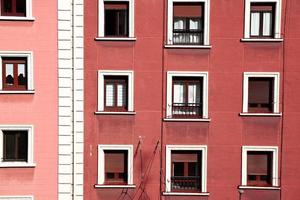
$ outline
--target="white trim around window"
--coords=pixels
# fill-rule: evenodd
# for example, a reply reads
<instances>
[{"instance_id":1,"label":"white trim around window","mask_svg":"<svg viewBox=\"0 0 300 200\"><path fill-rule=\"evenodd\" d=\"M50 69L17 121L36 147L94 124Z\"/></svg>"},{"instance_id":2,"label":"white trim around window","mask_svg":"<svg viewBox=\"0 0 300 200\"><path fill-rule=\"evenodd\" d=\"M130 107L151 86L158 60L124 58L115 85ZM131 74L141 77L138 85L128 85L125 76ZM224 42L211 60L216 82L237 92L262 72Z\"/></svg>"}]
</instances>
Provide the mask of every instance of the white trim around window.
<instances>
[{"instance_id":1,"label":"white trim around window","mask_svg":"<svg viewBox=\"0 0 300 200\"><path fill-rule=\"evenodd\" d=\"M201 179L201 193L203 193L208 196L207 189L207 145L166 145L166 182L165 191L164 195L167 195L168 193L173 195L177 195L176 193L171 192L171 157L172 151L200 151L202 152L201 171L202 176ZM190 195L192 193L186 193L186 194L186 195ZM179 194L180 195L185 194L185 193L184 193ZM198 193L193 193L193 195L197 194Z\"/></svg>"},{"instance_id":2,"label":"white trim around window","mask_svg":"<svg viewBox=\"0 0 300 200\"><path fill-rule=\"evenodd\" d=\"M244 39L247 39L244 41L251 41L252 39L251 37L250 39L250 17L251 3L275 3L275 10L274 33L274 37L275 41L279 41L280 40L276 40L281 38L281 0L245 0L245 12L244 31ZM260 39L254 38L253 39L253 41L260 41ZM266 40L265 41L272 41L272 39L268 39L270 40ZM264 39L261 40L263 41L265 40Z\"/></svg>"},{"instance_id":3,"label":"white trim around window","mask_svg":"<svg viewBox=\"0 0 300 200\"><path fill-rule=\"evenodd\" d=\"M23 195L19 195L17 196L0 196L0 200L34 200L34 196L32 195L27 195L21 196Z\"/></svg>"},{"instance_id":4,"label":"white trim around window","mask_svg":"<svg viewBox=\"0 0 300 200\"><path fill-rule=\"evenodd\" d=\"M14 93L18 94L22 93L26 93L30 94L34 93L33 66L33 52L29 51L0 51L0 66L1 64L0 71L0 93ZM27 60L27 90L17 91L13 90L11 91L3 90L2 69L3 68L2 63L2 59L3 57L7 57L26 58Z\"/></svg>"},{"instance_id":5,"label":"white trim around window","mask_svg":"<svg viewBox=\"0 0 300 200\"><path fill-rule=\"evenodd\" d=\"M101 187L101 185L104 185L105 177L105 155L104 151L107 150L123 150L128 151L128 167L127 165L128 172L127 170L128 178L128 185L133 185L133 145L98 145L98 174L97 185L94 187ZM110 186L106 186L106 187L110 187ZM111 186L111 187L115 187L113 186Z\"/></svg>"},{"instance_id":6,"label":"white trim around window","mask_svg":"<svg viewBox=\"0 0 300 200\"><path fill-rule=\"evenodd\" d=\"M128 78L128 112L134 112L134 72L130 70L99 70L98 73L98 112L97 110L96 114L101 114L102 111L104 115L105 114L108 114L108 112L104 112L104 100L105 96L104 91L104 76L127 76Z\"/></svg>"},{"instance_id":7,"label":"white trim around window","mask_svg":"<svg viewBox=\"0 0 300 200\"><path fill-rule=\"evenodd\" d=\"M255 151L268 152L272 152L272 181L272 186L274 187L278 187L279 185L278 179L279 181L278 172L278 147L276 146L243 146L242 149L242 181L241 179L242 186L247 186L247 155L248 151ZM259 188L261 187L256 187Z\"/></svg>"},{"instance_id":8,"label":"white trim around window","mask_svg":"<svg viewBox=\"0 0 300 200\"><path fill-rule=\"evenodd\" d=\"M199 77L203 78L203 89L202 87L203 93L203 111L202 118L204 119L208 119L208 72L188 71L168 71L167 74L167 90L166 109L166 118L172 118L172 97L173 89L172 84L174 76L175 77Z\"/></svg>"},{"instance_id":9,"label":"white trim around window","mask_svg":"<svg viewBox=\"0 0 300 200\"><path fill-rule=\"evenodd\" d=\"M279 113L279 100L280 74L279 72L244 72L243 85L243 110L241 114L242 115L248 115L248 92L249 78L257 77L258 78L272 78L274 79L273 86L273 95L274 93L273 100L273 113L263 114L265 113L249 113L249 115L252 115L257 116L261 114L263 116L273 116L274 114L280 116L281 116Z\"/></svg>"},{"instance_id":10,"label":"white trim around window","mask_svg":"<svg viewBox=\"0 0 300 200\"><path fill-rule=\"evenodd\" d=\"M32 21L36 19L32 16L32 0L26 0L26 16L0 16L0 20L4 20L19 21ZM0 0L0 13L1 11L1 1L3 0Z\"/></svg>"},{"instance_id":11,"label":"white trim around window","mask_svg":"<svg viewBox=\"0 0 300 200\"><path fill-rule=\"evenodd\" d=\"M98 0L98 38L97 36L96 40L101 40L101 38L105 37L104 32L104 22L105 18L104 13L104 1L107 2L118 2L118 0ZM137 40L134 37L134 0L122 0L129 3L129 38L133 38L132 40ZM111 40L119 40L116 38L111 38ZM122 38L119 39L123 40Z\"/></svg>"},{"instance_id":12,"label":"white trim around window","mask_svg":"<svg viewBox=\"0 0 300 200\"><path fill-rule=\"evenodd\" d=\"M204 46L209 46L208 48L210 48L209 35L210 24L210 0L168 0L167 23L168 23L167 28L167 47L171 47L168 45L173 45L173 3L176 2L181 2L185 3L196 2L204 3ZM177 47L181 45L176 45ZM198 48L201 46L197 46ZM185 47L187 46L185 45L184 45Z\"/></svg>"},{"instance_id":13,"label":"white trim around window","mask_svg":"<svg viewBox=\"0 0 300 200\"><path fill-rule=\"evenodd\" d=\"M1 155L0 162L0 168L3 167L35 167L36 165L34 162L34 137L34 130L33 125L0 125L0 157ZM28 154L27 162L15 161L17 162L3 162L3 131L7 131L9 130L13 131L14 130L24 131L27 131L28 137L28 151L27 156Z\"/></svg>"}]
</instances>

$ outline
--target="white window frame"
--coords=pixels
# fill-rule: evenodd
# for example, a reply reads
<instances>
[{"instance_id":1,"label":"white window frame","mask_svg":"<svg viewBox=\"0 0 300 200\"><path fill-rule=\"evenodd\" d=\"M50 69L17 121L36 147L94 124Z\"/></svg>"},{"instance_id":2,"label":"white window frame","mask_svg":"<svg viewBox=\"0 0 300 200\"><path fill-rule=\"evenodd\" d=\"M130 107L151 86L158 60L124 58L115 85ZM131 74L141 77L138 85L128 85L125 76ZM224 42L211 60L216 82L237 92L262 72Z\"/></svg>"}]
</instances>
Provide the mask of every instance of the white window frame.
<instances>
[{"instance_id":1,"label":"white window frame","mask_svg":"<svg viewBox=\"0 0 300 200\"><path fill-rule=\"evenodd\" d=\"M26 0L26 16L0 16L0 20L12 20L19 21L17 20L24 21L33 21L34 19L34 17L32 15L32 0ZM0 0L0 13L2 9L1 8L1 1L3 0Z\"/></svg>"},{"instance_id":2,"label":"white window frame","mask_svg":"<svg viewBox=\"0 0 300 200\"><path fill-rule=\"evenodd\" d=\"M34 162L34 130L33 125L0 125L0 167L34 167L36 166ZM3 162L3 131L10 131L11 130L27 131L28 137L28 150L27 154L28 154L27 162L20 161L10 162Z\"/></svg>"},{"instance_id":3,"label":"white window frame","mask_svg":"<svg viewBox=\"0 0 300 200\"><path fill-rule=\"evenodd\" d=\"M127 184L129 185L133 185L133 145L104 145L100 144L102 145L98 145L98 175L97 184L100 185L104 185L105 179L105 155L104 151L107 150L123 150L128 152L128 163L127 161L128 167L127 165L128 172L127 170L128 177Z\"/></svg>"},{"instance_id":4,"label":"white window frame","mask_svg":"<svg viewBox=\"0 0 300 200\"><path fill-rule=\"evenodd\" d=\"M167 90L166 109L166 118L168 119L172 118L172 105L173 83L173 78L176 77L198 77L203 79L203 89L202 87L203 93L203 111L202 118L204 119L208 119L208 72L186 71L168 71L167 74Z\"/></svg>"},{"instance_id":5,"label":"white window frame","mask_svg":"<svg viewBox=\"0 0 300 200\"><path fill-rule=\"evenodd\" d=\"M104 23L105 19L104 20L105 15L104 13L105 11L104 6L104 2L116 2L119 0L98 0L98 36L99 38L106 37L104 33L104 29L105 29ZM129 38L134 38L134 0L123 0L124 2L128 2L129 4ZM115 37L114 39L116 39Z\"/></svg>"},{"instance_id":6,"label":"white window frame","mask_svg":"<svg viewBox=\"0 0 300 200\"><path fill-rule=\"evenodd\" d=\"M173 45L173 3L175 2L190 3L197 2L204 3L204 44L198 46L209 46L209 35L210 23L209 25L210 19L210 0L168 0L168 20L167 40L167 44L169 45ZM187 46L189 45L185 45L183 46Z\"/></svg>"},{"instance_id":7,"label":"white window frame","mask_svg":"<svg viewBox=\"0 0 300 200\"><path fill-rule=\"evenodd\" d=\"M24 199L29 200L34 200L34 196L31 195L27 196L29 195L23 196L20 195L16 196L0 196L0 200L26 200Z\"/></svg>"},{"instance_id":8,"label":"white window frame","mask_svg":"<svg viewBox=\"0 0 300 200\"><path fill-rule=\"evenodd\" d=\"M274 114L279 113L279 97L280 77L280 73L278 72L244 72L243 87L243 113L248 113L248 94L249 94L248 88L249 82L249 78L274 78L273 87L274 92L273 90L274 97L273 102L274 102L273 106L273 114L276 113ZM249 113L250 114L256 115L263 114L272 114L272 113Z\"/></svg>"},{"instance_id":9,"label":"white window frame","mask_svg":"<svg viewBox=\"0 0 300 200\"><path fill-rule=\"evenodd\" d=\"M272 186L274 187L278 187L279 185L278 179L279 181L278 172L278 147L276 146L243 146L242 149L242 181L241 179L242 186L247 186L247 155L248 151L267 152L271 152L272 154L272 158L273 162L272 163ZM258 187L259 189L259 186L248 186L251 187Z\"/></svg>"},{"instance_id":10,"label":"white window frame","mask_svg":"<svg viewBox=\"0 0 300 200\"><path fill-rule=\"evenodd\" d=\"M275 3L275 9L274 34L274 39L281 39L281 0L245 0L245 18L244 25L245 23L244 30L244 38L246 39L252 39L250 36L250 22L251 18L250 14L251 10L251 3ZM259 40L261 39L259 38L253 38L253 41L254 40ZM261 40L273 40L271 39L263 39L263 37Z\"/></svg>"},{"instance_id":11,"label":"white window frame","mask_svg":"<svg viewBox=\"0 0 300 200\"><path fill-rule=\"evenodd\" d=\"M116 112L116 113L121 114L123 113L134 112L134 72L130 70L99 70L98 73L98 110L96 113L100 114L103 113L107 113L105 112L104 111L104 100L105 96L104 91L105 90L104 85L104 81L105 81L104 77L107 76L127 76L128 78L128 100L127 98L128 106L128 111L126 112ZM113 113L115 112L106 112L109 113Z\"/></svg>"},{"instance_id":12,"label":"white window frame","mask_svg":"<svg viewBox=\"0 0 300 200\"><path fill-rule=\"evenodd\" d=\"M202 153L202 158L201 175L202 173L201 182L201 192L199 193L207 193L207 145L166 145L166 181L165 192L168 193L174 193L172 192L171 191L171 159L172 151L201 151Z\"/></svg>"},{"instance_id":13,"label":"white window frame","mask_svg":"<svg viewBox=\"0 0 300 200\"><path fill-rule=\"evenodd\" d=\"M34 93L34 87L33 68L33 52L29 51L0 51L0 66L1 64L0 71L0 93ZM3 57L7 57L26 58L27 60L27 90L3 90L2 69L3 68L2 63L2 59Z\"/></svg>"}]
</instances>

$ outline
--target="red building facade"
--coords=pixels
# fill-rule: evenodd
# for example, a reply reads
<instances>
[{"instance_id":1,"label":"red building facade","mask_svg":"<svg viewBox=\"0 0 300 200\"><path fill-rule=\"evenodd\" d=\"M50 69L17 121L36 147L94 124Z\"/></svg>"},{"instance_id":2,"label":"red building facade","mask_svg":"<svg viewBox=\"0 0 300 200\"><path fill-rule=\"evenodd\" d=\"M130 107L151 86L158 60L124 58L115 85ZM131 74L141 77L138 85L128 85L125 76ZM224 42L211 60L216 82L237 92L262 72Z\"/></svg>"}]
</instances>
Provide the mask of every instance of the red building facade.
<instances>
[{"instance_id":1,"label":"red building facade","mask_svg":"<svg viewBox=\"0 0 300 200\"><path fill-rule=\"evenodd\" d=\"M284 200L297 199L299 195L298 169L299 155L297 128L300 117L297 104L300 95L298 89L298 48L300 32L298 26L300 4L295 0L246 0L242 1L186 0L145 1L123 0L94 0L85 2L84 24L85 78L84 113L85 128L84 175L84 199L175 199L248 200L252 199L275 200Z\"/></svg>"}]
</instances>

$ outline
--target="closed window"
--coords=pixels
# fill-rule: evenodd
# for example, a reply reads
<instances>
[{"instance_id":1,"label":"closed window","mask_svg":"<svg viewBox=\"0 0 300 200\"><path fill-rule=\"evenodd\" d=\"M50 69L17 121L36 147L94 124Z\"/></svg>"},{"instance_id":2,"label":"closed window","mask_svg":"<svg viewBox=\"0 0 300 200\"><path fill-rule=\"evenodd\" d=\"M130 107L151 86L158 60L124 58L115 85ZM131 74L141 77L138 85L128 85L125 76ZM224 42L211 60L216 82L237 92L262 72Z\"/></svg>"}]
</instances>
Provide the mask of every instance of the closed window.
<instances>
[{"instance_id":1,"label":"closed window","mask_svg":"<svg viewBox=\"0 0 300 200\"><path fill-rule=\"evenodd\" d=\"M7 57L3 57L2 60L2 71L3 77L2 75L3 85L3 90L26 90L27 88L27 59L25 58Z\"/></svg>"},{"instance_id":2,"label":"closed window","mask_svg":"<svg viewBox=\"0 0 300 200\"><path fill-rule=\"evenodd\" d=\"M252 186L272 186L272 152L256 151L248 151L247 156L247 185Z\"/></svg>"},{"instance_id":3,"label":"closed window","mask_svg":"<svg viewBox=\"0 0 300 200\"><path fill-rule=\"evenodd\" d=\"M128 2L104 2L105 14L105 36L122 37L128 37L129 31L129 6Z\"/></svg>"},{"instance_id":4,"label":"closed window","mask_svg":"<svg viewBox=\"0 0 300 200\"><path fill-rule=\"evenodd\" d=\"M174 192L201 192L201 159L202 161L201 151L176 151L176 150L171 152L172 171L171 178L171 191Z\"/></svg>"},{"instance_id":5,"label":"closed window","mask_svg":"<svg viewBox=\"0 0 300 200\"><path fill-rule=\"evenodd\" d=\"M104 151L105 157L105 184L127 184L127 175L128 177L127 171L128 151L124 150L106 150Z\"/></svg>"},{"instance_id":6,"label":"closed window","mask_svg":"<svg viewBox=\"0 0 300 200\"><path fill-rule=\"evenodd\" d=\"M196 78L180 77L174 77L173 80L173 98L172 113L173 117L201 117L203 112L202 108L203 100L203 94L202 90L203 86L203 79L200 77Z\"/></svg>"},{"instance_id":7,"label":"closed window","mask_svg":"<svg viewBox=\"0 0 300 200\"><path fill-rule=\"evenodd\" d=\"M26 15L26 0L1 0L1 16L21 16L25 17Z\"/></svg>"},{"instance_id":8,"label":"closed window","mask_svg":"<svg viewBox=\"0 0 300 200\"><path fill-rule=\"evenodd\" d=\"M274 29L275 9L275 4L271 3L267 4L261 3L251 3L251 13L250 22L251 20L250 27L250 36L253 37L274 37Z\"/></svg>"},{"instance_id":9,"label":"closed window","mask_svg":"<svg viewBox=\"0 0 300 200\"><path fill-rule=\"evenodd\" d=\"M177 3L177 2L173 4L173 44L181 44L194 45L192 44L199 45L203 45L204 33L203 31L204 27L204 3Z\"/></svg>"},{"instance_id":10,"label":"closed window","mask_svg":"<svg viewBox=\"0 0 300 200\"><path fill-rule=\"evenodd\" d=\"M128 83L128 77L124 76L125 77L106 76L104 77L105 81L105 110L108 111L127 111L127 97L128 92L127 90L128 86L127 81Z\"/></svg>"},{"instance_id":11,"label":"closed window","mask_svg":"<svg viewBox=\"0 0 300 200\"><path fill-rule=\"evenodd\" d=\"M250 78L249 78L248 99L248 112L273 112L274 88L273 90L274 84L274 79L272 78L266 78L252 77Z\"/></svg>"},{"instance_id":12,"label":"closed window","mask_svg":"<svg viewBox=\"0 0 300 200\"><path fill-rule=\"evenodd\" d=\"M28 132L26 131L3 131L3 162L20 161L28 162Z\"/></svg>"}]
</instances>

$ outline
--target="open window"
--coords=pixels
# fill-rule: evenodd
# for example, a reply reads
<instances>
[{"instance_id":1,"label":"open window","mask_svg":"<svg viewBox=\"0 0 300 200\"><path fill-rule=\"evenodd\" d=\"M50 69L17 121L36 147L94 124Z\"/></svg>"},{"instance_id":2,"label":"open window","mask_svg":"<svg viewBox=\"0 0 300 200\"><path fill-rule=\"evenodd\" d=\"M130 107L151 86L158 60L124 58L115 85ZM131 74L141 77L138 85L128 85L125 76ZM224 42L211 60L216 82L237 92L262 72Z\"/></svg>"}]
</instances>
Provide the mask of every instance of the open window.
<instances>
[{"instance_id":1,"label":"open window","mask_svg":"<svg viewBox=\"0 0 300 200\"><path fill-rule=\"evenodd\" d=\"M168 38L167 45L182 45L186 46L187 45L196 46L209 45L209 0L175 0L168 0Z\"/></svg>"},{"instance_id":2,"label":"open window","mask_svg":"<svg viewBox=\"0 0 300 200\"><path fill-rule=\"evenodd\" d=\"M242 169L242 186L259 187L271 187L278 186L278 147L258 146L243 146Z\"/></svg>"},{"instance_id":3,"label":"open window","mask_svg":"<svg viewBox=\"0 0 300 200\"><path fill-rule=\"evenodd\" d=\"M279 113L279 73L267 72L244 72L244 86L243 109L243 113L258 113L256 114L265 113Z\"/></svg>"},{"instance_id":4,"label":"open window","mask_svg":"<svg viewBox=\"0 0 300 200\"><path fill-rule=\"evenodd\" d=\"M281 33L280 29L281 25L281 0L245 0L245 18L244 35L244 39L254 39L252 40L261 39L281 39Z\"/></svg>"},{"instance_id":5,"label":"open window","mask_svg":"<svg viewBox=\"0 0 300 200\"><path fill-rule=\"evenodd\" d=\"M166 154L166 193L206 193L206 179L207 155L207 147L199 145L167 145Z\"/></svg>"},{"instance_id":6,"label":"open window","mask_svg":"<svg viewBox=\"0 0 300 200\"><path fill-rule=\"evenodd\" d=\"M208 118L208 72L175 72L169 71L167 78L167 105L166 118L186 119L190 119L195 118L195 119Z\"/></svg>"},{"instance_id":7,"label":"open window","mask_svg":"<svg viewBox=\"0 0 300 200\"><path fill-rule=\"evenodd\" d=\"M98 145L98 181L97 185L100 187L111 186L116 186L121 185L119 186L133 185L133 162L132 145Z\"/></svg>"}]
</instances>

